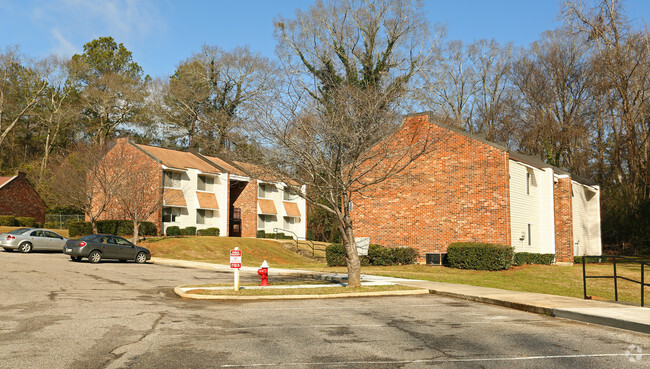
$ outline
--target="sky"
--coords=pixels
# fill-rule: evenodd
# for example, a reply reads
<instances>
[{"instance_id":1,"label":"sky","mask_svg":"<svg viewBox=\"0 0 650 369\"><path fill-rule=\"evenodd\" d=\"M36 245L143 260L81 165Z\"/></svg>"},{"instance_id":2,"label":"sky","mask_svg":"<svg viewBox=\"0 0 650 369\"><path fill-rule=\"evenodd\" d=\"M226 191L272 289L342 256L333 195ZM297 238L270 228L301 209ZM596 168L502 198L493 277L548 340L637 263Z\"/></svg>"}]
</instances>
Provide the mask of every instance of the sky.
<instances>
[{"instance_id":1,"label":"sky","mask_svg":"<svg viewBox=\"0 0 650 369\"><path fill-rule=\"evenodd\" d=\"M313 0L57 0L0 0L0 51L16 44L27 57L39 58L54 54L66 57L82 52L85 43L102 36L111 36L133 53L133 58L152 78L171 75L179 63L200 51L202 45L218 46L226 50L245 45L267 57L273 57L276 43L273 34L273 20L279 15L292 19L297 8L306 10L313 4ZM431 24L444 24L447 28L447 40L460 40L470 42L480 39L495 39L501 43L513 42L514 46L526 46L537 39L542 32L558 27L559 0L424 0L425 15ZM629 18L640 23L650 18L650 0L626 0L625 7Z\"/></svg>"}]
</instances>

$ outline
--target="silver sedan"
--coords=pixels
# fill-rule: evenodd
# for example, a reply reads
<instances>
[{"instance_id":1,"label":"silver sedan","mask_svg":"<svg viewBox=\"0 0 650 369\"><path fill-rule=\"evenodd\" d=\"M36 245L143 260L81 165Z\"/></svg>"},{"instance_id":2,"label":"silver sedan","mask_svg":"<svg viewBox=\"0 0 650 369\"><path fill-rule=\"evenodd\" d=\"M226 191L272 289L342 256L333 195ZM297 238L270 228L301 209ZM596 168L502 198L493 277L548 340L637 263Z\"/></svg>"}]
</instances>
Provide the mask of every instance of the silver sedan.
<instances>
[{"instance_id":1,"label":"silver sedan","mask_svg":"<svg viewBox=\"0 0 650 369\"><path fill-rule=\"evenodd\" d=\"M24 253L28 253L34 250L50 250L61 251L63 247L66 243L67 239L56 233L46 229L30 228L20 228L7 233L0 234L0 247L4 248L5 251L12 251L16 249Z\"/></svg>"}]
</instances>

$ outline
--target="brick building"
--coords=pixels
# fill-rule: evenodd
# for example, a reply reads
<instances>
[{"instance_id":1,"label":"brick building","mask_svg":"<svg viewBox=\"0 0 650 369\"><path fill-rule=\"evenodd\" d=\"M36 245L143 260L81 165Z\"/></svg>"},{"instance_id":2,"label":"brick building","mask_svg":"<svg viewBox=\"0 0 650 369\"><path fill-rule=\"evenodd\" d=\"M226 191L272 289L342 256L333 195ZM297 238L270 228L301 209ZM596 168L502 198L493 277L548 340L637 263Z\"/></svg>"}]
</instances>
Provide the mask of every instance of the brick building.
<instances>
[{"instance_id":1,"label":"brick building","mask_svg":"<svg viewBox=\"0 0 650 369\"><path fill-rule=\"evenodd\" d=\"M36 222L42 225L45 221L46 204L44 202L27 179L25 173L19 172L16 176L10 177L0 177L0 215L11 215L19 217L30 217L34 218Z\"/></svg>"},{"instance_id":2,"label":"brick building","mask_svg":"<svg viewBox=\"0 0 650 369\"><path fill-rule=\"evenodd\" d=\"M182 228L193 226L199 229L220 228L220 236L255 237L258 230L263 230L269 233L282 232L304 239L306 235L306 204L304 199L294 195L286 184L256 179L250 165L212 156L205 156L195 152L188 152L132 143L127 138L120 138L105 156L104 164L124 166L132 170L145 170L153 172L148 177L151 183L151 189L148 193L158 198L159 208L147 219L156 225L161 233L165 233L168 226L178 226ZM118 204L111 204L99 219L126 219L125 215Z\"/></svg>"},{"instance_id":3,"label":"brick building","mask_svg":"<svg viewBox=\"0 0 650 369\"><path fill-rule=\"evenodd\" d=\"M449 243L466 241L496 243L513 246L516 252L555 253L557 262L572 262L574 255L597 255L601 254L599 187L594 182L578 178L565 171L547 164L536 158L510 152L504 147L460 130L435 123L427 112L407 116L399 132L407 132L415 127L427 127L428 134L433 143L430 149L411 163L399 174L365 191L363 195L352 198L355 237L370 237L371 242L391 247L408 246L416 248L423 260L427 253L445 253Z\"/></svg>"}]
</instances>

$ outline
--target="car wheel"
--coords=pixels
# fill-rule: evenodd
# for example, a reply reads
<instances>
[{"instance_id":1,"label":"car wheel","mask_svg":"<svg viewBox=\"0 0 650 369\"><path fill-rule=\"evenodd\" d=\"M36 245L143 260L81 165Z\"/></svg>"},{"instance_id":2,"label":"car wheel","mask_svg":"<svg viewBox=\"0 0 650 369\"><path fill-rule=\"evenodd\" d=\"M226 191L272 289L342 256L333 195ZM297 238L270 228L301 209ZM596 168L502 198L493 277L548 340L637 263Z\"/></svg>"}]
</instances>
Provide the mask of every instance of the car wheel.
<instances>
[{"instance_id":1,"label":"car wheel","mask_svg":"<svg viewBox=\"0 0 650 369\"><path fill-rule=\"evenodd\" d=\"M19 247L19 251L23 253L28 253L32 251L32 244L28 242L23 242Z\"/></svg>"},{"instance_id":2,"label":"car wheel","mask_svg":"<svg viewBox=\"0 0 650 369\"><path fill-rule=\"evenodd\" d=\"M11 252L14 250L10 248L5 248L3 249L7 252Z\"/></svg>"},{"instance_id":3,"label":"car wheel","mask_svg":"<svg viewBox=\"0 0 650 369\"><path fill-rule=\"evenodd\" d=\"M138 253L135 259L135 262L138 263L145 263L147 259L146 254L143 252L139 252L141 253Z\"/></svg>"},{"instance_id":4,"label":"car wheel","mask_svg":"<svg viewBox=\"0 0 650 369\"><path fill-rule=\"evenodd\" d=\"M96 250L94 250L88 255L88 259L90 263L97 263L101 261L102 257L102 253Z\"/></svg>"}]
</instances>

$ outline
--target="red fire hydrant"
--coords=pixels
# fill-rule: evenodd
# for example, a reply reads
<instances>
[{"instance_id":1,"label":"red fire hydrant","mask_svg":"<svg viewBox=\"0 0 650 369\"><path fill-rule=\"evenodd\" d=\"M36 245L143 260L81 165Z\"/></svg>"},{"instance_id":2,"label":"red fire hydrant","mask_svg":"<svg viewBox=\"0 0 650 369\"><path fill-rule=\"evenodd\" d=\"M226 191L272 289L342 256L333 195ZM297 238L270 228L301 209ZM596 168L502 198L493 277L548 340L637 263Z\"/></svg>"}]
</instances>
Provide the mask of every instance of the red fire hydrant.
<instances>
[{"instance_id":1,"label":"red fire hydrant","mask_svg":"<svg viewBox=\"0 0 650 369\"><path fill-rule=\"evenodd\" d=\"M266 260L264 260L260 268L257 272L261 279L261 280L260 286L267 286L269 285L268 280L268 270L269 266Z\"/></svg>"}]
</instances>

